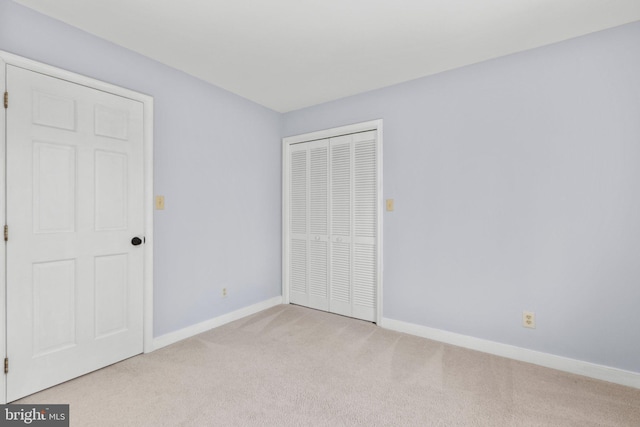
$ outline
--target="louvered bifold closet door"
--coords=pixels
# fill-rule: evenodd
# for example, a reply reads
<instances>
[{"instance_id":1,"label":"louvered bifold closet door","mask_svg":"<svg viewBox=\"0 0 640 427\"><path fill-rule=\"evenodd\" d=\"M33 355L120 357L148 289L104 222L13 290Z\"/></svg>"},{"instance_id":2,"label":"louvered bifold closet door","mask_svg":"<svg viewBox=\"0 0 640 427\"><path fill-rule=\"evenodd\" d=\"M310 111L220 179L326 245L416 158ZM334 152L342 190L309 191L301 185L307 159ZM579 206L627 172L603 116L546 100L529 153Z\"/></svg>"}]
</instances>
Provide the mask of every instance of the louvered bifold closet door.
<instances>
[{"instance_id":1,"label":"louvered bifold closet door","mask_svg":"<svg viewBox=\"0 0 640 427\"><path fill-rule=\"evenodd\" d=\"M290 238L289 255L290 299L293 303L327 311L329 307L328 292L328 253L329 249L328 186L329 173L328 166L328 139L293 145L290 150Z\"/></svg>"},{"instance_id":2,"label":"louvered bifold closet door","mask_svg":"<svg viewBox=\"0 0 640 427\"><path fill-rule=\"evenodd\" d=\"M295 304L308 305L309 294L308 283L308 193L309 168L308 148L303 144L291 146L289 157L290 172L289 191L289 222L288 226L290 231L289 252L289 275L290 301Z\"/></svg>"},{"instance_id":3,"label":"louvered bifold closet door","mask_svg":"<svg viewBox=\"0 0 640 427\"><path fill-rule=\"evenodd\" d=\"M309 179L309 259L308 267L309 271L309 290L308 307L319 309L329 311L328 285L329 237L329 218L328 205L329 165L328 161L329 151L329 141L325 139L308 143L310 168Z\"/></svg>"},{"instance_id":4,"label":"louvered bifold closet door","mask_svg":"<svg viewBox=\"0 0 640 427\"><path fill-rule=\"evenodd\" d=\"M377 293L378 185L377 167L378 161L376 131L369 131L326 139L289 145L289 217L288 266L290 302L343 315L376 322Z\"/></svg>"},{"instance_id":5,"label":"louvered bifold closet door","mask_svg":"<svg viewBox=\"0 0 640 427\"><path fill-rule=\"evenodd\" d=\"M330 174L331 228L330 273L330 311L336 313L370 321L376 321L377 259L376 245L377 237L377 156L376 131L370 131L330 139Z\"/></svg>"},{"instance_id":6,"label":"louvered bifold closet door","mask_svg":"<svg viewBox=\"0 0 640 427\"><path fill-rule=\"evenodd\" d=\"M353 134L354 173L353 178L354 221L352 253L353 263L352 289L353 295L352 316L360 319L372 321L376 321L377 261L377 252L376 248L378 223L377 212L378 201L377 152L376 131Z\"/></svg>"},{"instance_id":7,"label":"louvered bifold closet door","mask_svg":"<svg viewBox=\"0 0 640 427\"><path fill-rule=\"evenodd\" d=\"M330 277L330 306L329 311L348 316L352 316L352 253L351 246L353 222L352 177L353 172L352 135L348 135L330 139L330 198L331 226Z\"/></svg>"}]
</instances>

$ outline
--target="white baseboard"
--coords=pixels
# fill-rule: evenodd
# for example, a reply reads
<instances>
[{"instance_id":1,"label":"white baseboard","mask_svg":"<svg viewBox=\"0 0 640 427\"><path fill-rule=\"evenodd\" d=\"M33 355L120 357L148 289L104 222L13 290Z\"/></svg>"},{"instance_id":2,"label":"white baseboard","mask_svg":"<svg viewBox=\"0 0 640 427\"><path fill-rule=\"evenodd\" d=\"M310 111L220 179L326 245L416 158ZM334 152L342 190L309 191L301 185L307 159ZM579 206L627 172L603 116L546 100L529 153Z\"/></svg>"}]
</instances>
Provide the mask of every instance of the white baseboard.
<instances>
[{"instance_id":1,"label":"white baseboard","mask_svg":"<svg viewBox=\"0 0 640 427\"><path fill-rule=\"evenodd\" d=\"M206 331L245 317L275 306L282 304L282 296L278 296L237 310L173 332L154 338L153 343L153 349L156 350Z\"/></svg>"},{"instance_id":2,"label":"white baseboard","mask_svg":"<svg viewBox=\"0 0 640 427\"><path fill-rule=\"evenodd\" d=\"M640 389L640 373L629 371L541 352L478 338L437 329L387 318L383 318L379 325L384 328L410 334L453 345L546 367L601 380Z\"/></svg>"}]
</instances>

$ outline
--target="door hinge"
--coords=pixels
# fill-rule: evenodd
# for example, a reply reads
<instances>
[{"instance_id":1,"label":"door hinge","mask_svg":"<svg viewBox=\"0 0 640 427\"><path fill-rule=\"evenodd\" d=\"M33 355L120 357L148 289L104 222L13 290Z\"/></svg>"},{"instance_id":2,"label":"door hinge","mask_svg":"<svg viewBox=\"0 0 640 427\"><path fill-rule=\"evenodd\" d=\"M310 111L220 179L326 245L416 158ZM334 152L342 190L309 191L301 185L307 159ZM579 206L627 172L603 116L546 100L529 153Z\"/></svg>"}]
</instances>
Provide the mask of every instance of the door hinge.
<instances>
[{"instance_id":1,"label":"door hinge","mask_svg":"<svg viewBox=\"0 0 640 427\"><path fill-rule=\"evenodd\" d=\"M4 94L4 108L6 109L8 108L9 96L8 92L5 91Z\"/></svg>"},{"instance_id":2,"label":"door hinge","mask_svg":"<svg viewBox=\"0 0 640 427\"><path fill-rule=\"evenodd\" d=\"M8 225L5 225L4 228L4 240L7 241L8 241L9 233Z\"/></svg>"},{"instance_id":3,"label":"door hinge","mask_svg":"<svg viewBox=\"0 0 640 427\"><path fill-rule=\"evenodd\" d=\"M8 358L5 358L4 361L4 372L6 375L9 371L9 362Z\"/></svg>"}]
</instances>

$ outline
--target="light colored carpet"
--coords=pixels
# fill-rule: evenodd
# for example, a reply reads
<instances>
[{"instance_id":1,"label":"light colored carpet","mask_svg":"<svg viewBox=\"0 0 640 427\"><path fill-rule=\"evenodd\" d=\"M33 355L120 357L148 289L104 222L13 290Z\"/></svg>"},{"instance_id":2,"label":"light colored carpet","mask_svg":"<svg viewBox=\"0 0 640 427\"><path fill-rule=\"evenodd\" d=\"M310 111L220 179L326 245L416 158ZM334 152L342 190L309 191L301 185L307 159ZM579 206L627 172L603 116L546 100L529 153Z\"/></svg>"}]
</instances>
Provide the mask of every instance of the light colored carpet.
<instances>
[{"instance_id":1,"label":"light colored carpet","mask_svg":"<svg viewBox=\"0 0 640 427\"><path fill-rule=\"evenodd\" d=\"M296 306L281 305L151 353L135 357L28 397L16 403L70 403L71 426L463 426L640 426L640 390L599 381L460 348L380 328L373 324Z\"/></svg>"}]
</instances>

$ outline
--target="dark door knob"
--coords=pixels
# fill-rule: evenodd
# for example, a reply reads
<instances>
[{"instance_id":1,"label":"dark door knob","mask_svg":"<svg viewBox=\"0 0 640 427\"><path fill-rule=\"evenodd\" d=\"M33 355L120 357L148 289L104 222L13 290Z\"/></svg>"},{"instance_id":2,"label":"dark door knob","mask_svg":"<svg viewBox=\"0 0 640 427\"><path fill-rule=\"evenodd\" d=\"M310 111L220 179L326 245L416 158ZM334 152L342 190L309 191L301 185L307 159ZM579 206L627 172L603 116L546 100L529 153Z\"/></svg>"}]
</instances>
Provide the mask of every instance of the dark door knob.
<instances>
[{"instance_id":1,"label":"dark door knob","mask_svg":"<svg viewBox=\"0 0 640 427\"><path fill-rule=\"evenodd\" d=\"M143 240L138 237L133 237L131 241L132 245L137 246L141 244Z\"/></svg>"}]
</instances>

